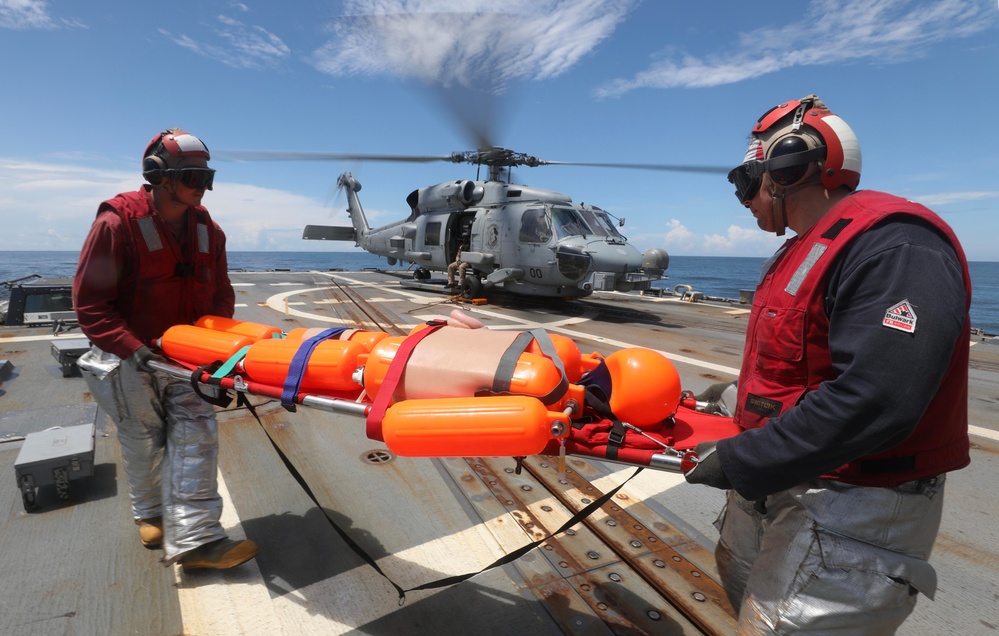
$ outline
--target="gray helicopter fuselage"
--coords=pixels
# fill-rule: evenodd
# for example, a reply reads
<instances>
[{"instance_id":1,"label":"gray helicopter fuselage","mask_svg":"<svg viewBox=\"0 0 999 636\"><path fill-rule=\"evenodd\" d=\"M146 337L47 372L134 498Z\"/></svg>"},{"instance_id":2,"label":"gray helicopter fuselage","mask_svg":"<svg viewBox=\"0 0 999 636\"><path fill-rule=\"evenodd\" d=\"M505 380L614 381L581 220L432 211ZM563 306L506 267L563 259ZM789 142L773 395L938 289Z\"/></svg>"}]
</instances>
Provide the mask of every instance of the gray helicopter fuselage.
<instances>
[{"instance_id":1,"label":"gray helicopter fuselage","mask_svg":"<svg viewBox=\"0 0 999 636\"><path fill-rule=\"evenodd\" d=\"M496 286L523 295L558 297L582 297L597 291L646 289L662 274L669 262L663 250L649 250L643 255L616 230L607 213L596 207L573 202L569 196L557 192L497 181L452 181L416 190L407 199L412 213L404 220L377 228L369 228L357 194L361 184L349 174L342 174L337 182L346 190L352 229L309 226L304 237L354 241L366 251L386 257L391 265L404 261L418 266L418 272L445 271L461 247L461 260L469 265L466 282L473 292Z\"/></svg>"}]
</instances>

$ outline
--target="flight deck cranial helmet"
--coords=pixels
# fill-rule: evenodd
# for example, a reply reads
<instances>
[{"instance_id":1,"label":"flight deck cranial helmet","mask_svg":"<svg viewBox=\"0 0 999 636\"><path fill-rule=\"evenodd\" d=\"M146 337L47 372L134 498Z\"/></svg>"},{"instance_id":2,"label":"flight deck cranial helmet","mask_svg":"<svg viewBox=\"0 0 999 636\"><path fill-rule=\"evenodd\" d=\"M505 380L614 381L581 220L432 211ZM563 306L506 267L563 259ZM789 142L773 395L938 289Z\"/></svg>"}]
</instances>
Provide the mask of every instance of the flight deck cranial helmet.
<instances>
[{"instance_id":1,"label":"flight deck cranial helmet","mask_svg":"<svg viewBox=\"0 0 999 636\"><path fill-rule=\"evenodd\" d=\"M167 179L176 179L189 188L200 190L212 190L215 170L207 167L207 162L211 157L206 145L197 137L177 128L173 128L160 133L149 142L143 155L143 176L152 186L162 185Z\"/></svg>"},{"instance_id":2,"label":"flight deck cranial helmet","mask_svg":"<svg viewBox=\"0 0 999 636\"><path fill-rule=\"evenodd\" d=\"M846 186L852 192L859 184L861 169L861 154L858 140L851 128L840 118L832 113L815 94L804 98L783 103L767 111L758 121L753 129L750 145L743 163L729 173L728 179L736 188L736 195L741 204L749 201L759 189L764 174L768 173L777 188L786 189L801 183L807 175L816 173L808 168L816 163L818 177L827 191Z\"/></svg>"}]
</instances>

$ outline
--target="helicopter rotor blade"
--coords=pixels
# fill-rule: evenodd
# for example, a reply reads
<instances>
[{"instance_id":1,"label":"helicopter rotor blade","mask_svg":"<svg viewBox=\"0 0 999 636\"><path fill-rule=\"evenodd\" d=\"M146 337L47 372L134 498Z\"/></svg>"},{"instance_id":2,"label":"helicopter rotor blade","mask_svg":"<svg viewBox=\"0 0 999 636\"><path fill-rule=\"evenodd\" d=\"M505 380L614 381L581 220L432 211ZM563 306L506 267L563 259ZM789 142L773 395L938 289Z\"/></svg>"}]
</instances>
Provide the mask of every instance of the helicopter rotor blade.
<instances>
[{"instance_id":1,"label":"helicopter rotor blade","mask_svg":"<svg viewBox=\"0 0 999 636\"><path fill-rule=\"evenodd\" d=\"M215 153L219 160L244 161L372 161L407 163L429 163L434 162L465 163L498 167L528 166L533 167L550 165L647 170L712 174L727 174L731 167L666 164L583 162L566 162L545 160L499 147L489 147L475 151L457 152L446 155L410 155L286 151L223 151Z\"/></svg>"},{"instance_id":2,"label":"helicopter rotor blade","mask_svg":"<svg viewBox=\"0 0 999 636\"><path fill-rule=\"evenodd\" d=\"M451 155L438 156L432 155L401 155L349 153L311 152L289 151L222 151L214 153L217 159L235 161L342 161L346 160L395 162L412 163L427 163L439 161L454 162Z\"/></svg>"},{"instance_id":3,"label":"helicopter rotor blade","mask_svg":"<svg viewBox=\"0 0 999 636\"><path fill-rule=\"evenodd\" d=\"M557 165L590 167L631 169L696 173L715 174L728 174L732 167L659 164L629 163L600 163L578 162L563 162L557 161L539 160L539 165Z\"/></svg>"}]
</instances>

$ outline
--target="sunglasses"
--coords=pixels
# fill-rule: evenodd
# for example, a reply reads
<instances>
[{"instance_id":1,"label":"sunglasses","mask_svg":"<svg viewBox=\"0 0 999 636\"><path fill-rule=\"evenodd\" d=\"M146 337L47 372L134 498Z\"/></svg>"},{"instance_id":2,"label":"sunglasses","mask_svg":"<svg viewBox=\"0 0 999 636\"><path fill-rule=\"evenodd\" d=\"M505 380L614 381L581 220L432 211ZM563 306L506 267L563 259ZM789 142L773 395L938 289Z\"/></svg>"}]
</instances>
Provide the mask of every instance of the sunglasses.
<instances>
[{"instance_id":1,"label":"sunglasses","mask_svg":"<svg viewBox=\"0 0 999 636\"><path fill-rule=\"evenodd\" d=\"M784 155L766 160L756 160L748 161L735 168L728 173L728 181L736 187L736 195L740 203L744 204L752 199L760 189L762 182L762 176L767 173L798 166L825 158L826 152L826 146L820 146L810 150Z\"/></svg>"},{"instance_id":2,"label":"sunglasses","mask_svg":"<svg viewBox=\"0 0 999 636\"><path fill-rule=\"evenodd\" d=\"M213 169L199 168L186 168L182 169L172 169L164 171L167 178L175 179L188 188L195 190L212 190L215 172L217 172Z\"/></svg>"}]
</instances>

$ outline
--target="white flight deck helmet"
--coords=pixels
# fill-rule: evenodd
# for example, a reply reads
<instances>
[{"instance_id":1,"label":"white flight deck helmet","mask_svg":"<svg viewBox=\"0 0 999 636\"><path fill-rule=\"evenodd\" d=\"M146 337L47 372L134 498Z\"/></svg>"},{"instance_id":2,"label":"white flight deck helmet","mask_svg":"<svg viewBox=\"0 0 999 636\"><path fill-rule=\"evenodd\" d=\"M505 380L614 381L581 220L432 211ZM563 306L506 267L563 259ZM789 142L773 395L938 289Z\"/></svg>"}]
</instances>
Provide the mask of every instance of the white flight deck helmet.
<instances>
[{"instance_id":1,"label":"white flight deck helmet","mask_svg":"<svg viewBox=\"0 0 999 636\"><path fill-rule=\"evenodd\" d=\"M776 188L775 203L780 207L779 214L783 219L783 197L791 188L804 182L806 175L818 174L820 181L827 190L844 187L853 192L859 183L861 171L861 154L859 142L851 128L839 117L831 112L815 94L804 98L783 103L767 111L758 121L753 130L750 144L743 163L729 173L728 178L736 187L736 195L741 204L749 201L760 188L763 174L769 173ZM808 170L814 163L818 172ZM783 235L783 227L777 233Z\"/></svg>"}]
</instances>

